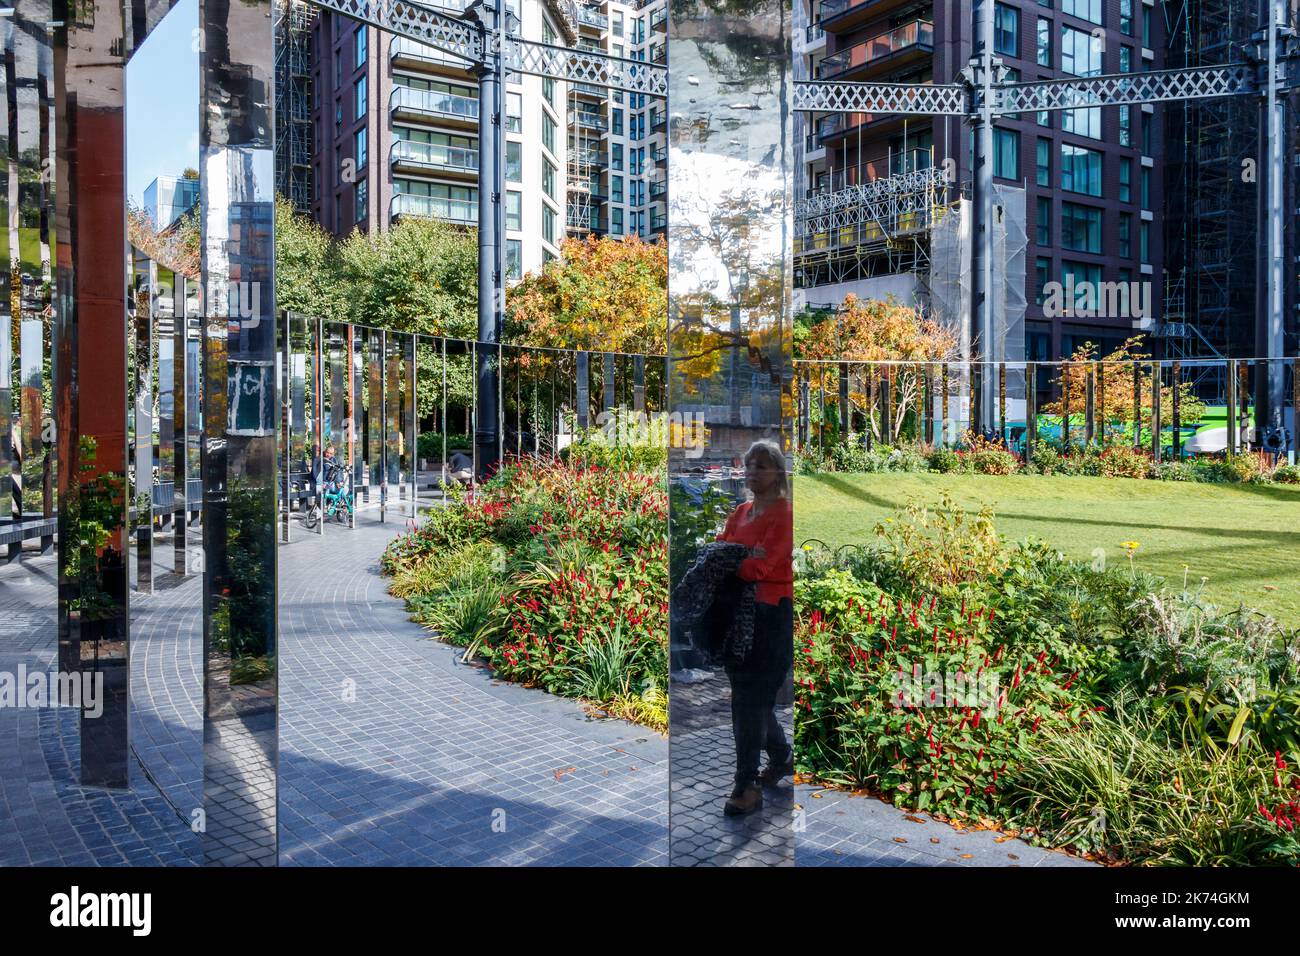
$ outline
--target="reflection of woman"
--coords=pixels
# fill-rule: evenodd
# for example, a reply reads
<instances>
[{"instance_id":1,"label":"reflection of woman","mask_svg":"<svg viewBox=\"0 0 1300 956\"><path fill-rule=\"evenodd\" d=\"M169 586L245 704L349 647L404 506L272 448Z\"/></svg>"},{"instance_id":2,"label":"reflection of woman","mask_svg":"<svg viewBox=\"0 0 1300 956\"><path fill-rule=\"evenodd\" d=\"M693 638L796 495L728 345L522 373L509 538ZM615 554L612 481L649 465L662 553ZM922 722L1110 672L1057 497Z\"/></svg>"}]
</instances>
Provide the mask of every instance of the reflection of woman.
<instances>
[{"instance_id":1,"label":"reflection of woman","mask_svg":"<svg viewBox=\"0 0 1300 956\"><path fill-rule=\"evenodd\" d=\"M793 771L793 752L775 713L777 694L791 666L793 649L793 518L784 458L776 444L760 440L745 455L746 484L752 498L735 509L718 540L742 544L750 548L750 556L739 564L736 576L756 584L753 643L741 664L727 663L727 672L732 688L731 704L736 754L735 789L723 810L729 815L746 814L762 806L762 784L774 785ZM768 753L768 764L760 776L758 769L760 750Z\"/></svg>"}]
</instances>

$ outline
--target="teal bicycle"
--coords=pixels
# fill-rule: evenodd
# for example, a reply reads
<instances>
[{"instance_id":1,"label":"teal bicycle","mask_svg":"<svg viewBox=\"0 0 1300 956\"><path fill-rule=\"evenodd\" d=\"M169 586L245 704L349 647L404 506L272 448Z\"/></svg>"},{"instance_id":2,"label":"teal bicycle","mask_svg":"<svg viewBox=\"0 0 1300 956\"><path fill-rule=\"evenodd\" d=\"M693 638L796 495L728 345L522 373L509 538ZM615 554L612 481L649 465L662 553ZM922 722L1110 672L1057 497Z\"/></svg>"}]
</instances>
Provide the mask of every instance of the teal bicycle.
<instances>
[{"instance_id":1,"label":"teal bicycle","mask_svg":"<svg viewBox=\"0 0 1300 956\"><path fill-rule=\"evenodd\" d=\"M351 525L354 507L352 491L346 486L342 468L330 461L327 466L323 492L318 501L312 504L303 517L303 524L308 530L313 529L323 520L336 520L339 524Z\"/></svg>"}]
</instances>

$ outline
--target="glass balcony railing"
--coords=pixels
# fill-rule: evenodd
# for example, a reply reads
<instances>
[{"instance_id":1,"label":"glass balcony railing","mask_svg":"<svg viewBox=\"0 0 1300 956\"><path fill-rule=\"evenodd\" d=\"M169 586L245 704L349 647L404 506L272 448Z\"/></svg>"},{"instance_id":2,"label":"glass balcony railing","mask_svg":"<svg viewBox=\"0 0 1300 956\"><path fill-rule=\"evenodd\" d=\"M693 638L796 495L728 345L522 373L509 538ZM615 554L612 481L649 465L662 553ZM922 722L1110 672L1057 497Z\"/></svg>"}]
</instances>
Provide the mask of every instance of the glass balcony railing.
<instances>
[{"instance_id":1,"label":"glass balcony railing","mask_svg":"<svg viewBox=\"0 0 1300 956\"><path fill-rule=\"evenodd\" d=\"M662 232L666 230L666 213L652 211L650 219L650 227L652 232Z\"/></svg>"},{"instance_id":2,"label":"glass balcony railing","mask_svg":"<svg viewBox=\"0 0 1300 956\"><path fill-rule=\"evenodd\" d=\"M478 171L478 151L473 149L407 140L396 140L393 145L390 155L390 162L410 165L432 167L457 171Z\"/></svg>"},{"instance_id":3,"label":"glass balcony railing","mask_svg":"<svg viewBox=\"0 0 1300 956\"><path fill-rule=\"evenodd\" d=\"M652 110L649 117L652 130L660 130L666 127L666 112L662 110Z\"/></svg>"},{"instance_id":4,"label":"glass balcony railing","mask_svg":"<svg viewBox=\"0 0 1300 956\"><path fill-rule=\"evenodd\" d=\"M651 180L649 187L649 191L651 199L661 199L666 196L667 188L667 184L666 180Z\"/></svg>"},{"instance_id":5,"label":"glass balcony railing","mask_svg":"<svg viewBox=\"0 0 1300 956\"><path fill-rule=\"evenodd\" d=\"M390 217L397 217L402 215L439 219L462 225L477 225L477 201L426 196L399 193L393 197L390 207Z\"/></svg>"},{"instance_id":6,"label":"glass balcony railing","mask_svg":"<svg viewBox=\"0 0 1300 956\"><path fill-rule=\"evenodd\" d=\"M882 114L848 113L837 113L819 120L817 126L817 136L824 143L828 139L834 136L860 127L864 127L883 118Z\"/></svg>"},{"instance_id":7,"label":"glass balcony railing","mask_svg":"<svg viewBox=\"0 0 1300 956\"><path fill-rule=\"evenodd\" d=\"M667 10L662 8L652 12L650 16L650 26L652 30L659 30L666 31L667 27Z\"/></svg>"},{"instance_id":8,"label":"glass balcony railing","mask_svg":"<svg viewBox=\"0 0 1300 956\"><path fill-rule=\"evenodd\" d=\"M651 160L657 165L664 165L667 161L667 149L663 146L658 146L651 149Z\"/></svg>"},{"instance_id":9,"label":"glass balcony railing","mask_svg":"<svg viewBox=\"0 0 1300 956\"><path fill-rule=\"evenodd\" d=\"M596 112L581 109L569 112L569 123L575 123L584 128L604 131L609 128L609 122L606 117Z\"/></svg>"},{"instance_id":10,"label":"glass balcony railing","mask_svg":"<svg viewBox=\"0 0 1300 956\"><path fill-rule=\"evenodd\" d=\"M402 57L451 66L467 70L471 69L471 63L467 60L438 50L430 46L403 37L396 37L391 41L390 52L390 58Z\"/></svg>"},{"instance_id":11,"label":"glass balcony railing","mask_svg":"<svg viewBox=\"0 0 1300 956\"><path fill-rule=\"evenodd\" d=\"M589 7L578 6L578 22L581 24L591 26L601 30L607 29L609 22L609 18L605 15L596 10Z\"/></svg>"},{"instance_id":12,"label":"glass balcony railing","mask_svg":"<svg viewBox=\"0 0 1300 956\"><path fill-rule=\"evenodd\" d=\"M395 86L390 97L390 110L398 110L444 116L470 121L477 121L479 114L479 104L476 98L442 92L419 90L403 86Z\"/></svg>"},{"instance_id":13,"label":"glass balcony railing","mask_svg":"<svg viewBox=\"0 0 1300 956\"><path fill-rule=\"evenodd\" d=\"M825 80L834 78L857 68L877 62L912 48L933 49L934 29L932 22L917 19L831 55L822 60L818 67L818 78Z\"/></svg>"},{"instance_id":14,"label":"glass balcony railing","mask_svg":"<svg viewBox=\"0 0 1300 956\"><path fill-rule=\"evenodd\" d=\"M808 25L805 29L805 33L806 43L811 44L819 40L824 37L824 30L820 23L814 23Z\"/></svg>"}]
</instances>

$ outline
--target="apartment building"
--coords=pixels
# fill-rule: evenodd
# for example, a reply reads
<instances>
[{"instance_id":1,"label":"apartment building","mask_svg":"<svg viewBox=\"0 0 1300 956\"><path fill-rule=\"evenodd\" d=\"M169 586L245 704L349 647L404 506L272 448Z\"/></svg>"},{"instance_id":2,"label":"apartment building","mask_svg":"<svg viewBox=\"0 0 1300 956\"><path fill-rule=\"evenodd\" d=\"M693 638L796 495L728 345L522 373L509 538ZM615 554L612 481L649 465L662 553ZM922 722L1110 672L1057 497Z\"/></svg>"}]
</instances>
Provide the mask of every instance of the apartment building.
<instances>
[{"instance_id":1,"label":"apartment building","mask_svg":"<svg viewBox=\"0 0 1300 956\"><path fill-rule=\"evenodd\" d=\"M478 83L465 60L322 10L314 23L312 40L313 146L311 215L334 235L344 236L355 230L385 230L404 216L431 217L464 227L478 225ZM534 76L509 74L505 89L506 139L506 253L508 278L517 278L559 255L559 243L566 233L568 164L568 83ZM519 35L535 41L570 46L577 42L579 9L571 0L507 0L506 9L520 19ZM430 5L455 17L463 14L468 0L433 0Z\"/></svg>"},{"instance_id":2,"label":"apartment building","mask_svg":"<svg viewBox=\"0 0 1300 956\"><path fill-rule=\"evenodd\" d=\"M666 232L666 113L663 99L577 83L570 85L567 115L569 130L567 227L570 235L638 235L648 240ZM667 0L651 0L639 4L608 1L579 6L577 47L622 58L666 64Z\"/></svg>"},{"instance_id":3,"label":"apartment building","mask_svg":"<svg viewBox=\"0 0 1300 956\"><path fill-rule=\"evenodd\" d=\"M1163 206L1163 124L1156 106L1133 106L1011 115L997 120L995 136L995 183L1023 191L1026 232L1025 357L1033 361L1067 357L1086 340L1111 348L1138 330L1158 327L1164 239L1156 214ZM835 306L848 293L926 303L930 271L929 236L933 207L969 195L973 161L969 128L957 118L859 114L802 115L800 122L796 268L805 303ZM796 68L801 76L825 80L951 84L968 64L972 52L970 0L800 0L796 5ZM1166 24L1152 0L1008 0L995 5L995 48L1015 79L1031 80L1163 69ZM1150 315L1084 316L1072 305L1055 314L1042 290L1052 281L1081 288L1088 282L1149 283ZM845 213L870 184L891 194L902 215L858 221Z\"/></svg>"}]
</instances>

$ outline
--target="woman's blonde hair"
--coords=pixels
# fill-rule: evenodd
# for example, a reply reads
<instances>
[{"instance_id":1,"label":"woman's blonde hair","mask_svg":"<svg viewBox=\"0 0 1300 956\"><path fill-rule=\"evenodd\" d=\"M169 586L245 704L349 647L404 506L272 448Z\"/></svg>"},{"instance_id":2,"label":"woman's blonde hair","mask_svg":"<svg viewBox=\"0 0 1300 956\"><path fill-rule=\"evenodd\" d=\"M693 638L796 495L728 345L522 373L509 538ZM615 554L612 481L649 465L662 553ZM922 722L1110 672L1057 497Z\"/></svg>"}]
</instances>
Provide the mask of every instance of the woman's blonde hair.
<instances>
[{"instance_id":1,"label":"woman's blonde hair","mask_svg":"<svg viewBox=\"0 0 1300 956\"><path fill-rule=\"evenodd\" d=\"M743 462L747 465L752 458L759 456L766 458L769 464L779 474L778 487L779 495L783 498L788 500L790 496L790 489L785 458L777 444L770 440L760 440L753 443L744 455Z\"/></svg>"}]
</instances>

